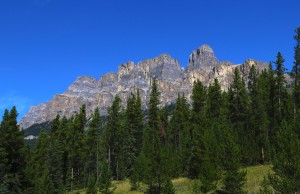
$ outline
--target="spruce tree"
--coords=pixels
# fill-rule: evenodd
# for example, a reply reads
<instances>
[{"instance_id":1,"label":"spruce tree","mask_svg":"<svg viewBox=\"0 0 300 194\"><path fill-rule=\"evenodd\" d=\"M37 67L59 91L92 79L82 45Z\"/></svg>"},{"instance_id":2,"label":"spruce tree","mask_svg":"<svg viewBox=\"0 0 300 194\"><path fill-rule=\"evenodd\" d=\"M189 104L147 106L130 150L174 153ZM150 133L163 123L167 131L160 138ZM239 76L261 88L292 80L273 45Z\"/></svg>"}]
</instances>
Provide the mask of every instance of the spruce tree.
<instances>
[{"instance_id":1,"label":"spruce tree","mask_svg":"<svg viewBox=\"0 0 300 194\"><path fill-rule=\"evenodd\" d=\"M8 186L8 182L6 172L5 166L7 163L7 155L4 150L3 147L0 147L0 193L9 193Z\"/></svg>"},{"instance_id":2,"label":"spruce tree","mask_svg":"<svg viewBox=\"0 0 300 194\"><path fill-rule=\"evenodd\" d=\"M229 194L234 193L238 194L243 192L242 188L245 182L246 172L240 170L241 152L240 146L237 142L237 137L234 130L233 131L232 125L228 122L226 114L229 112L225 108L222 110L219 127L222 129L222 136L220 139L220 147L221 145L220 151L221 153L220 158L222 168L224 172L223 185L224 183L223 190L224 192Z\"/></svg>"},{"instance_id":3,"label":"spruce tree","mask_svg":"<svg viewBox=\"0 0 300 194\"><path fill-rule=\"evenodd\" d=\"M300 141L296 133L292 130L291 125L284 121L283 121L282 125L276 133L275 141L275 155L273 161L272 160L274 174L270 174L268 178L271 185L277 192L289 194L296 193L300 191Z\"/></svg>"},{"instance_id":4,"label":"spruce tree","mask_svg":"<svg viewBox=\"0 0 300 194\"><path fill-rule=\"evenodd\" d=\"M250 98L249 119L249 137L248 141L252 144L252 149L249 153L249 160L254 164L258 162L264 162L266 157L266 152L268 145L268 137L267 133L269 124L268 119L266 104L268 99L266 81L266 73L262 72L260 76L259 76L257 71L254 65L253 65L250 70L248 81L248 89Z\"/></svg>"},{"instance_id":5,"label":"spruce tree","mask_svg":"<svg viewBox=\"0 0 300 194\"><path fill-rule=\"evenodd\" d=\"M52 139L49 144L49 145L46 158L47 167L49 172L49 176L52 182L54 188L53 191L54 194L57 194L62 190L63 186L63 168L62 170L63 164L63 149L61 143L57 140L59 139Z\"/></svg>"},{"instance_id":6,"label":"spruce tree","mask_svg":"<svg viewBox=\"0 0 300 194\"><path fill-rule=\"evenodd\" d=\"M59 130L60 126L60 117L58 114L54 120L52 120L51 125L50 131L51 135L51 136L53 139L56 138L57 134L58 134L60 129Z\"/></svg>"},{"instance_id":7,"label":"spruce tree","mask_svg":"<svg viewBox=\"0 0 300 194\"><path fill-rule=\"evenodd\" d=\"M99 172L99 165L100 155L99 157L100 147L99 143L100 139L100 135L102 134L102 122L98 108L96 108L89 123L89 125L86 134L86 142L85 140L86 152L85 171L86 175L84 176L88 177L89 181L90 182L92 178L98 178L94 181L98 180Z\"/></svg>"},{"instance_id":8,"label":"spruce tree","mask_svg":"<svg viewBox=\"0 0 300 194\"><path fill-rule=\"evenodd\" d=\"M42 177L38 179L36 184L35 187L35 192L41 194L51 194L55 193L55 189L51 178L49 172L47 168L45 169L44 169Z\"/></svg>"},{"instance_id":9,"label":"spruce tree","mask_svg":"<svg viewBox=\"0 0 300 194\"><path fill-rule=\"evenodd\" d=\"M50 137L48 133L43 129L41 131L37 140L37 143L33 153L31 164L34 174L33 172L33 176L34 184L37 185L39 180L44 176L44 173L45 169L48 169L47 160L47 155L50 139Z\"/></svg>"},{"instance_id":10,"label":"spruce tree","mask_svg":"<svg viewBox=\"0 0 300 194\"><path fill-rule=\"evenodd\" d=\"M144 127L144 114L142 108L142 103L139 90L137 90L137 94L135 97L135 130L133 134L134 135L135 143L135 147L136 151L135 156L136 158L138 156L142 148L142 143Z\"/></svg>"},{"instance_id":11,"label":"spruce tree","mask_svg":"<svg viewBox=\"0 0 300 194\"><path fill-rule=\"evenodd\" d=\"M259 154L260 158L259 162L263 163L266 161L270 161L271 157L270 137L270 133L269 131L271 122L269 116L268 117L269 111L269 107L271 107L270 102L270 92L269 94L270 86L268 80L268 74L266 70L265 70L259 75L258 80L258 94L256 98L258 103L256 114L255 118L256 118L257 122L255 122L257 126L253 126L256 128L256 143L258 144L259 148ZM253 106L252 109L255 109L255 106ZM253 102L252 105L254 104Z\"/></svg>"},{"instance_id":12,"label":"spruce tree","mask_svg":"<svg viewBox=\"0 0 300 194\"><path fill-rule=\"evenodd\" d=\"M284 110L284 104L286 100L287 96L286 88L283 86L285 86L285 82L284 73L286 69L285 68L283 63L286 61L284 59L280 52L278 52L277 57L276 55L277 59L274 63L276 65L275 74L276 75L275 80L275 84L274 103L275 111L274 115L275 121L275 127L277 127L277 128L281 125L284 118L286 118L285 115L286 117Z\"/></svg>"},{"instance_id":13,"label":"spruce tree","mask_svg":"<svg viewBox=\"0 0 300 194\"><path fill-rule=\"evenodd\" d=\"M90 175L88 179L88 187L86 193L87 194L97 194L96 180L94 175Z\"/></svg>"},{"instance_id":14,"label":"spruce tree","mask_svg":"<svg viewBox=\"0 0 300 194\"><path fill-rule=\"evenodd\" d=\"M20 130L17 121L18 114L15 106L9 111L5 110L0 127L0 149L2 149L2 153L6 155L6 159L4 159L5 163L5 168L4 172L5 172L7 178L5 182L7 181L8 187L9 192L14 193L21 193L22 189L26 179L25 171L26 163L27 163L26 158L26 149L23 137L23 131Z\"/></svg>"},{"instance_id":15,"label":"spruce tree","mask_svg":"<svg viewBox=\"0 0 300 194\"><path fill-rule=\"evenodd\" d=\"M143 124L143 113L141 107L141 100L139 95L139 91L138 90L137 95L132 94L129 98L127 102L127 107L125 113L125 135L124 140L127 142L124 142L125 162L125 164L128 169L128 175L131 175L134 161L135 161L138 156L141 149L142 144Z\"/></svg>"},{"instance_id":16,"label":"spruce tree","mask_svg":"<svg viewBox=\"0 0 300 194\"><path fill-rule=\"evenodd\" d=\"M218 136L220 132L217 128L221 113L221 109L224 103L222 97L221 88L216 78L213 83L209 85L207 95L207 100L205 106L205 117L207 125L203 133L202 139L201 152L201 161L200 172L199 177L201 184L198 189L200 191L206 193L216 188L217 179L218 181L221 176L219 157L220 148L219 143Z\"/></svg>"},{"instance_id":17,"label":"spruce tree","mask_svg":"<svg viewBox=\"0 0 300 194\"><path fill-rule=\"evenodd\" d=\"M98 189L101 193L106 194L108 194L113 193L112 182L112 174L110 166L108 162L105 158L102 158L100 170L101 172L98 182Z\"/></svg>"},{"instance_id":18,"label":"spruce tree","mask_svg":"<svg viewBox=\"0 0 300 194\"><path fill-rule=\"evenodd\" d=\"M63 117L60 122L59 129L57 137L59 143L61 147L62 155L62 162L61 167L62 165L62 179L63 185L67 185L68 174L69 164L69 155L68 148L70 140L71 135L70 126L70 121L65 117Z\"/></svg>"},{"instance_id":19,"label":"spruce tree","mask_svg":"<svg viewBox=\"0 0 300 194\"><path fill-rule=\"evenodd\" d=\"M127 140L123 138L125 134L125 131L123 127L124 123L123 122L123 114L121 110L121 101L120 97L116 96L112 105L109 109L108 112L108 120L105 129L104 133L106 154L110 165L113 177L117 180L121 180L125 175L127 170L125 166L124 143Z\"/></svg>"},{"instance_id":20,"label":"spruce tree","mask_svg":"<svg viewBox=\"0 0 300 194\"><path fill-rule=\"evenodd\" d=\"M289 122L289 123L294 121L293 106L292 101L293 103L293 100L292 95L288 92L287 87L287 83L285 77L285 72L286 68L284 67L284 63L285 61L280 52L278 52L277 58L278 59L274 62L276 66L275 73L275 93L274 97L275 109L275 124L277 124L275 127L279 128L283 121Z\"/></svg>"},{"instance_id":21,"label":"spruce tree","mask_svg":"<svg viewBox=\"0 0 300 194\"><path fill-rule=\"evenodd\" d=\"M206 121L206 120L204 116L205 107L204 107L206 100L206 89L203 85L198 79L194 84L191 98L192 100L192 107L191 124L192 122L191 129L191 152L188 163L188 177L193 178L198 178L201 169L202 163L202 157L201 155L205 148L204 147L204 133L206 126L207 128Z\"/></svg>"},{"instance_id":22,"label":"spruce tree","mask_svg":"<svg viewBox=\"0 0 300 194\"><path fill-rule=\"evenodd\" d=\"M83 178L84 178L83 174L84 170L84 137L84 130L86 122L86 108L84 104L80 109L79 113L75 115L75 116L71 123L70 124L70 130L69 134L70 134L68 145L68 163L69 161L68 170L68 174L70 186L71 190L82 187L84 183Z\"/></svg>"},{"instance_id":23,"label":"spruce tree","mask_svg":"<svg viewBox=\"0 0 300 194\"><path fill-rule=\"evenodd\" d=\"M300 27L299 27L295 30L295 34L294 38L296 42L294 49L294 64L292 72L294 77L294 93L293 91L294 99L294 120L296 117L297 112L300 107Z\"/></svg>"},{"instance_id":24,"label":"spruce tree","mask_svg":"<svg viewBox=\"0 0 300 194\"><path fill-rule=\"evenodd\" d=\"M188 159L190 155L191 143L190 129L189 127L190 113L189 106L186 99L184 95L182 95L178 94L178 97L175 105L175 109L172 114L172 117L170 121L168 132L168 140L169 142L172 146L172 148L175 152L175 156L174 161L176 167L177 165L176 173L179 175L186 175L188 166Z\"/></svg>"},{"instance_id":25,"label":"spruce tree","mask_svg":"<svg viewBox=\"0 0 300 194\"><path fill-rule=\"evenodd\" d=\"M228 96L229 119L233 125L235 132L238 136L239 142L243 151L243 160L246 164L250 162L248 156L249 156L252 149L252 146L250 142L251 138L251 133L249 130L248 126L249 100L244 80L241 76L240 71L236 68L235 68L233 77L233 81L229 87Z\"/></svg>"},{"instance_id":26,"label":"spruce tree","mask_svg":"<svg viewBox=\"0 0 300 194\"><path fill-rule=\"evenodd\" d=\"M138 176L142 182L146 183L149 187L148 192L151 193L161 193L165 185L166 181L170 179L170 172L168 164L169 160L168 156L169 150L165 147L164 140L164 134L161 132L164 131L163 126L160 125L161 123L159 106L160 102L159 97L159 93L157 84L157 80L153 77L150 96L149 109L147 127L145 128L143 146L142 151L139 157L138 161L143 161L143 170L142 175Z\"/></svg>"},{"instance_id":27,"label":"spruce tree","mask_svg":"<svg viewBox=\"0 0 300 194\"><path fill-rule=\"evenodd\" d=\"M215 78L213 84L210 84L208 88L207 97L206 110L206 114L209 119L215 119L219 117L222 104L222 102L221 87L217 78Z\"/></svg>"}]
</instances>

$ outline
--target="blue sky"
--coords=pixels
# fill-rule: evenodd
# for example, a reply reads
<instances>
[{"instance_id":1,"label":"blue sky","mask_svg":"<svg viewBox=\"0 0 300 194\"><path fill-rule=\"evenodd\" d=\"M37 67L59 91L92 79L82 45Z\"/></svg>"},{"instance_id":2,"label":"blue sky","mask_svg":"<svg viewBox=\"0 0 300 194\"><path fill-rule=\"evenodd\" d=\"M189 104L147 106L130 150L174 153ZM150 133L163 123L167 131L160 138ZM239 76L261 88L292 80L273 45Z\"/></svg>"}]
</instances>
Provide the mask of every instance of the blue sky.
<instances>
[{"instance_id":1,"label":"blue sky","mask_svg":"<svg viewBox=\"0 0 300 194\"><path fill-rule=\"evenodd\" d=\"M88 75L99 78L101 74L111 71L117 71L117 66L130 60L136 62L166 53L179 60L181 66L186 67L190 52L205 43L211 45L220 60L228 60L234 63L241 63L248 58L252 58L267 62L275 60L276 52L281 51L286 61L285 65L289 68L293 65L293 47L295 43L293 37L295 28L300 26L300 0L246 0L242 1L234 0L187 0L181 1L173 0L82 0L0 0L0 112L1 116L4 109L16 105L21 117L28 111L30 106L50 100L55 94L63 93L72 82L80 75Z\"/></svg>"}]
</instances>

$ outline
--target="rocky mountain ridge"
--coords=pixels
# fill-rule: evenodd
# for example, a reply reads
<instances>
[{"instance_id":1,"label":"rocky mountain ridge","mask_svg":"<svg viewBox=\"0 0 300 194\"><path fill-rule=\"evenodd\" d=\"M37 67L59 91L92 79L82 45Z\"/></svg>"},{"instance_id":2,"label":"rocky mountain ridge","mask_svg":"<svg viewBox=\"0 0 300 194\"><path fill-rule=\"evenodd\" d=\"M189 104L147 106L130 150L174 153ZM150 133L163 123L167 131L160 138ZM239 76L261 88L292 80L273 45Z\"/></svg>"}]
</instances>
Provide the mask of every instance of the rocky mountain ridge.
<instances>
[{"instance_id":1,"label":"rocky mountain ridge","mask_svg":"<svg viewBox=\"0 0 300 194\"><path fill-rule=\"evenodd\" d=\"M213 82L214 78L218 78L223 90L227 90L232 80L233 71L235 67L239 68L243 76L247 77L251 66L255 65L259 71L268 67L268 64L251 59L247 60L242 64L236 65L229 62L219 62L212 49L209 45L203 45L191 53L186 69L182 69L177 61L167 54L163 54L157 57L140 62L136 64L130 61L119 66L117 73L108 73L102 76L98 79L88 76L80 76L72 83L64 93L55 95L49 102L31 107L28 113L24 116L20 122L21 127L25 129L35 124L47 122L55 118L57 114L69 117L78 112L81 105L86 104L88 116L92 113L96 107L99 107L103 116L107 113L107 108L111 106L114 98L117 94L121 98L124 106L125 106L129 96L139 90L140 94L142 98L143 108L146 109L149 98L152 77L156 77L158 81L158 86L161 93L160 101L162 105L169 105L176 101L178 93L184 93L187 98L190 99L193 82L199 79L204 85L208 85Z\"/></svg>"}]
</instances>

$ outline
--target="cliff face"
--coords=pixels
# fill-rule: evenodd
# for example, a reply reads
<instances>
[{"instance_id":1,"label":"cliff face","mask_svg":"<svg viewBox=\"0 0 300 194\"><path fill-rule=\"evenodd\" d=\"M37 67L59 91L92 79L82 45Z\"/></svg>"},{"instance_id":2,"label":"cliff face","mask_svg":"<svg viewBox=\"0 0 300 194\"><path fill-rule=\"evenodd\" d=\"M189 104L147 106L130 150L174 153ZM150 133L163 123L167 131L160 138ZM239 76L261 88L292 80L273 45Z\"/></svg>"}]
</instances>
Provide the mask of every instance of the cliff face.
<instances>
[{"instance_id":1,"label":"cliff face","mask_svg":"<svg viewBox=\"0 0 300 194\"><path fill-rule=\"evenodd\" d=\"M142 98L143 108L146 109L149 98L152 77L158 78L158 86L161 93L160 101L162 105L167 105L175 102L178 93L184 93L187 98L190 99L193 84L198 78L204 85L208 85L213 82L214 78L218 78L223 90L227 90L232 80L233 71L235 67L239 68L243 76L247 77L251 66L254 65L260 70L267 68L268 64L249 59L240 65L235 65L229 62L222 62L218 61L211 47L206 44L193 51L189 58L189 62L185 70L180 68L178 61L174 59L169 55L163 54L155 58L146 60L138 63L128 62L119 66L117 73L109 73L101 76L99 80L88 76L84 76L78 77L76 81L70 85L64 94L55 95L49 102L31 107L29 111L22 119L20 123L22 128L27 128L37 123L42 123L48 121L53 120L57 114L69 117L78 112L81 105L86 104L88 116L92 113L96 107L100 108L102 114L107 114L107 108L111 105L114 98L117 94L121 98L124 106L125 106L129 96L139 90L140 94Z\"/></svg>"}]
</instances>

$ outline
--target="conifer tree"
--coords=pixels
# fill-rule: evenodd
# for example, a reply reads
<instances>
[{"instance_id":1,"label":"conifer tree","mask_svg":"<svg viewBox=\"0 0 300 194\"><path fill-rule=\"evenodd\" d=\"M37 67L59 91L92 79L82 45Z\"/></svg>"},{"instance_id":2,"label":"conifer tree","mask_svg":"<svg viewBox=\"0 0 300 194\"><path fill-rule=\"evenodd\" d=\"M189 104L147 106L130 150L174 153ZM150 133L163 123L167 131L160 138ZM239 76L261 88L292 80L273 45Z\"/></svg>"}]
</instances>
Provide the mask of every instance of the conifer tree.
<instances>
[{"instance_id":1,"label":"conifer tree","mask_svg":"<svg viewBox=\"0 0 300 194\"><path fill-rule=\"evenodd\" d=\"M100 158L99 154L100 150L99 146L100 136L102 134L101 129L102 131L102 122L98 108L96 108L89 123L88 129L87 131L85 144L86 146L86 156L85 167L86 177L89 177L89 182L93 181L90 179L97 179L94 181L98 180L99 172L99 162Z\"/></svg>"},{"instance_id":2,"label":"conifer tree","mask_svg":"<svg viewBox=\"0 0 300 194\"><path fill-rule=\"evenodd\" d=\"M7 163L7 155L4 150L3 147L0 147L0 193L9 193L8 186L8 182L6 172L5 166ZM3 146L2 144L1 146Z\"/></svg>"},{"instance_id":3,"label":"conifer tree","mask_svg":"<svg viewBox=\"0 0 300 194\"><path fill-rule=\"evenodd\" d=\"M49 174L49 178L51 179L51 183L53 186L53 194L57 194L62 190L63 186L63 173L62 168L63 160L62 162L63 157L63 153L62 146L58 140L59 139L51 139L49 145L47 152L46 159L46 161L44 161L47 165L45 171L46 169Z\"/></svg>"},{"instance_id":4,"label":"conifer tree","mask_svg":"<svg viewBox=\"0 0 300 194\"><path fill-rule=\"evenodd\" d=\"M90 194L97 194L96 180L94 176L95 175L90 175L88 179L88 185L87 192L85 193Z\"/></svg>"},{"instance_id":5,"label":"conifer tree","mask_svg":"<svg viewBox=\"0 0 300 194\"><path fill-rule=\"evenodd\" d=\"M45 169L48 169L47 162L47 155L50 139L50 137L48 133L43 129L41 131L37 140L37 143L35 149L34 149L32 158L31 165L33 169L34 174L33 172L34 178L33 176L34 184L37 185L39 180L44 176Z\"/></svg>"},{"instance_id":6,"label":"conifer tree","mask_svg":"<svg viewBox=\"0 0 300 194\"><path fill-rule=\"evenodd\" d=\"M190 116L189 106L186 99L184 95L182 95L178 94L178 97L175 105L175 109L173 112L168 131L168 136L169 142L172 146L172 148L175 152L174 165L177 166L177 171L179 171L175 173L182 174L186 174L187 172L188 163L188 159L190 155L191 144L191 140L189 124Z\"/></svg>"},{"instance_id":7,"label":"conifer tree","mask_svg":"<svg viewBox=\"0 0 300 194\"><path fill-rule=\"evenodd\" d=\"M142 143L144 127L144 114L142 108L142 103L139 90L137 90L137 94L135 97L135 127L136 129L133 134L135 139L135 145L136 151L135 156L136 158L139 154L142 148Z\"/></svg>"},{"instance_id":8,"label":"conifer tree","mask_svg":"<svg viewBox=\"0 0 300 194\"><path fill-rule=\"evenodd\" d=\"M116 96L114 101L111 107L109 108L108 113L108 120L105 129L104 133L105 139L105 145L108 162L109 162L114 179L118 180L123 179L125 175L127 170L125 167L124 152L124 142L126 142L126 139L123 139L124 135L125 135L125 131L123 127L123 114L121 110L121 101L120 97Z\"/></svg>"},{"instance_id":9,"label":"conifer tree","mask_svg":"<svg viewBox=\"0 0 300 194\"><path fill-rule=\"evenodd\" d=\"M55 189L51 178L49 172L47 168L45 169L44 169L42 177L38 179L36 184L35 187L35 192L41 194L51 194L55 193Z\"/></svg>"},{"instance_id":10,"label":"conifer tree","mask_svg":"<svg viewBox=\"0 0 300 194\"><path fill-rule=\"evenodd\" d=\"M294 38L296 42L294 49L294 64L292 72L294 77L294 115L294 120L296 117L297 112L300 107L300 27L299 27L295 30L295 34Z\"/></svg>"},{"instance_id":11,"label":"conifer tree","mask_svg":"<svg viewBox=\"0 0 300 194\"><path fill-rule=\"evenodd\" d=\"M266 92L267 90L266 73L262 72L260 76L259 76L257 71L254 65L253 65L250 70L248 81L248 89L250 98L249 121L249 128L250 136L249 140L252 145L252 149L249 156L249 160L250 160L254 163L260 162L264 163L266 156L266 152L268 145L268 134L267 136L269 121L268 123L267 107L268 94Z\"/></svg>"},{"instance_id":12,"label":"conifer tree","mask_svg":"<svg viewBox=\"0 0 300 194\"><path fill-rule=\"evenodd\" d=\"M231 123L233 123L235 128L240 130L242 131L239 132L243 132L242 130L246 130L246 124L248 116L247 114L248 110L248 98L244 80L241 77L240 71L236 68L235 68L233 77L233 81L229 89L228 94L229 110Z\"/></svg>"},{"instance_id":13,"label":"conifer tree","mask_svg":"<svg viewBox=\"0 0 300 194\"><path fill-rule=\"evenodd\" d=\"M228 94L229 118L232 124L236 134L238 135L239 143L241 146L242 151L243 149L243 159L245 163L250 163L247 156L251 155L249 153L252 149L250 142L249 144L251 137L251 132L249 131L248 124L248 111L249 101L247 91L245 85L244 79L241 78L241 76L240 72L237 67L236 69L235 67L233 78L233 82L231 84L229 88Z\"/></svg>"},{"instance_id":14,"label":"conifer tree","mask_svg":"<svg viewBox=\"0 0 300 194\"><path fill-rule=\"evenodd\" d=\"M67 185L68 174L69 164L69 160L68 162L69 156L68 147L69 145L71 133L70 128L70 123L66 117L64 116L61 120L60 122L59 129L57 137L59 143L60 143L62 154L62 165L61 163L62 169L62 179L63 185Z\"/></svg>"},{"instance_id":15,"label":"conifer tree","mask_svg":"<svg viewBox=\"0 0 300 194\"><path fill-rule=\"evenodd\" d=\"M84 182L82 179L84 178L83 174L84 170L84 129L86 122L86 108L84 104L80 109L79 114L75 115L74 119L73 120L71 124L70 122L70 130L69 134L70 134L68 145L68 159L69 163L68 176L69 177L71 190L75 188L80 188Z\"/></svg>"},{"instance_id":16,"label":"conifer tree","mask_svg":"<svg viewBox=\"0 0 300 194\"><path fill-rule=\"evenodd\" d=\"M238 194L243 192L242 188L245 182L246 171L240 171L241 151L239 144L237 142L237 136L235 132L232 127L232 124L228 120L228 109L224 106L221 111L220 121L219 125L219 129L222 130L222 134L219 138L220 150L220 156L221 166L224 172L223 185L224 183L223 190L224 192L229 194L234 193Z\"/></svg>"},{"instance_id":17,"label":"conifer tree","mask_svg":"<svg viewBox=\"0 0 300 194\"><path fill-rule=\"evenodd\" d=\"M14 193L20 193L24 184L26 179L25 174L26 158L25 145L23 137L23 131L20 130L17 122L17 118L18 114L15 106L9 111L5 110L0 127L0 149L2 149L2 153L7 156L6 157L3 162L5 161L5 167L4 171L7 178L5 182L7 181L8 187L9 192Z\"/></svg>"},{"instance_id":18,"label":"conifer tree","mask_svg":"<svg viewBox=\"0 0 300 194\"><path fill-rule=\"evenodd\" d=\"M273 161L272 160L274 174L270 174L268 178L271 185L277 192L289 194L296 193L300 191L300 142L298 137L295 132L291 129L291 125L284 121L283 121L281 129L276 132L275 143L275 155Z\"/></svg>"},{"instance_id":19,"label":"conifer tree","mask_svg":"<svg viewBox=\"0 0 300 194\"><path fill-rule=\"evenodd\" d=\"M113 193L112 184L112 174L109 163L108 162L105 158L102 158L100 170L101 172L98 183L98 189L100 192L104 194L108 194Z\"/></svg>"},{"instance_id":20,"label":"conifer tree","mask_svg":"<svg viewBox=\"0 0 300 194\"><path fill-rule=\"evenodd\" d=\"M165 185L166 181L170 179L169 160L169 151L164 145L164 139L162 131L165 131L161 127L161 122L159 106L160 103L159 98L159 93L157 84L157 80L153 77L150 97L149 108L148 121L146 129L145 127L143 146L141 154L139 156L138 161L143 161L142 168L142 175L137 177L142 179L140 181L145 183L149 186L148 193L161 193Z\"/></svg>"},{"instance_id":21,"label":"conifer tree","mask_svg":"<svg viewBox=\"0 0 300 194\"><path fill-rule=\"evenodd\" d=\"M271 107L270 102L270 85L268 81L268 74L266 70L262 71L258 78L258 93L257 97L258 107L256 107L257 111L256 110L257 115L255 117L257 121L256 124L257 124L256 129L256 143L258 143L259 149L259 154L260 158L259 162L263 163L266 161L270 161L271 157L270 136L269 132L270 126L270 117L268 116L269 112L269 107ZM254 105L252 109L255 109Z\"/></svg>"},{"instance_id":22,"label":"conifer tree","mask_svg":"<svg viewBox=\"0 0 300 194\"><path fill-rule=\"evenodd\" d=\"M286 82L285 80L284 73L286 69L284 66L285 61L283 57L279 51L276 57L278 59L273 63L276 65L275 74L275 80L274 101L274 120L275 128L279 128L284 120L290 120L291 116L293 119L293 117L289 112L289 97L285 86Z\"/></svg>"},{"instance_id":23,"label":"conifer tree","mask_svg":"<svg viewBox=\"0 0 300 194\"><path fill-rule=\"evenodd\" d=\"M202 163L202 157L201 155L204 150L204 132L206 127L206 121L204 115L205 107L204 107L206 100L206 89L203 85L198 79L194 84L191 98L192 100L192 109L191 124L192 122L191 131L191 140L192 144L191 149L191 153L189 158L188 167L188 177L193 178L198 178L201 169Z\"/></svg>"},{"instance_id":24,"label":"conifer tree","mask_svg":"<svg viewBox=\"0 0 300 194\"><path fill-rule=\"evenodd\" d=\"M137 95L132 94L132 96L128 99L127 103L127 107L125 113L125 135L124 140L127 142L124 142L125 162L125 164L128 169L129 176L132 172L133 164L137 157L141 149L142 144L143 124L143 115L141 107L141 100L139 95L139 91L137 91Z\"/></svg>"},{"instance_id":25,"label":"conifer tree","mask_svg":"<svg viewBox=\"0 0 300 194\"><path fill-rule=\"evenodd\" d=\"M52 120L51 125L50 131L51 135L51 136L53 139L56 138L57 134L59 133L60 123L60 117L58 114L54 120Z\"/></svg>"},{"instance_id":26,"label":"conifer tree","mask_svg":"<svg viewBox=\"0 0 300 194\"><path fill-rule=\"evenodd\" d=\"M207 117L211 119L215 119L219 117L222 104L221 87L217 78L215 78L213 84L210 84L208 88L207 97L206 109L206 113Z\"/></svg>"}]
</instances>

